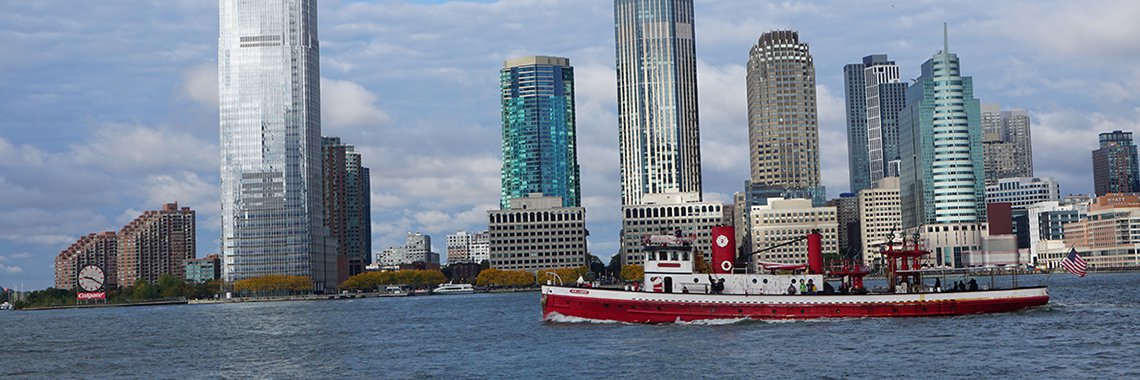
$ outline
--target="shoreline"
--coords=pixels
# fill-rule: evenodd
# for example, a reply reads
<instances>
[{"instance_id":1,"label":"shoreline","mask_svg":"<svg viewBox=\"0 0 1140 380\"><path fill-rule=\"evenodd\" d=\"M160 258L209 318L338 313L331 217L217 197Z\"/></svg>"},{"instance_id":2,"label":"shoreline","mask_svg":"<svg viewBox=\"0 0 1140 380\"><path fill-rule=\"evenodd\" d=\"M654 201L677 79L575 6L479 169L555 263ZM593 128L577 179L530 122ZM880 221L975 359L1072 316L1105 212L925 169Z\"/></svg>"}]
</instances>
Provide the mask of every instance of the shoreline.
<instances>
[{"instance_id":1,"label":"shoreline","mask_svg":"<svg viewBox=\"0 0 1140 380\"><path fill-rule=\"evenodd\" d=\"M67 305L34 307L30 307L16 310L17 311L32 311L55 310L75 309L96 308L124 307L147 306L179 305L188 304L188 300L183 299L179 300L170 300L143 302L123 303L89 304L73 305Z\"/></svg>"}]
</instances>

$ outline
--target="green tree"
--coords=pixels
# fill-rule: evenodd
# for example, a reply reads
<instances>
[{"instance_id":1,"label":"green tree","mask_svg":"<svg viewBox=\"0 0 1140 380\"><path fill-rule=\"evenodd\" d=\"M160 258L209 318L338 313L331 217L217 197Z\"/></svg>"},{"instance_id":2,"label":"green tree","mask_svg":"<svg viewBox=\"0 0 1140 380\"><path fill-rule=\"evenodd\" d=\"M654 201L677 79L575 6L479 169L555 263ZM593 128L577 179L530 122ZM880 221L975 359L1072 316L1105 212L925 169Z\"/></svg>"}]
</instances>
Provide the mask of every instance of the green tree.
<instances>
[{"instance_id":1,"label":"green tree","mask_svg":"<svg viewBox=\"0 0 1140 380\"><path fill-rule=\"evenodd\" d=\"M597 274L605 273L606 265L601 259L594 255L587 253L587 258L586 262L590 273L591 272Z\"/></svg>"},{"instance_id":2,"label":"green tree","mask_svg":"<svg viewBox=\"0 0 1140 380\"><path fill-rule=\"evenodd\" d=\"M607 272L612 276L616 276L620 274L621 270L621 257L620 253L612 255L608 265L607 266Z\"/></svg>"},{"instance_id":3,"label":"green tree","mask_svg":"<svg viewBox=\"0 0 1140 380\"><path fill-rule=\"evenodd\" d=\"M179 297L183 295L183 289L185 285L184 281L180 278L169 274L162 274L159 278L156 284L158 291L162 297L172 298L175 297Z\"/></svg>"},{"instance_id":4,"label":"green tree","mask_svg":"<svg viewBox=\"0 0 1140 380\"><path fill-rule=\"evenodd\" d=\"M137 301L148 300L158 298L159 294L159 290L150 284L144 279L140 278L134 283L132 291L132 300Z\"/></svg>"}]
</instances>

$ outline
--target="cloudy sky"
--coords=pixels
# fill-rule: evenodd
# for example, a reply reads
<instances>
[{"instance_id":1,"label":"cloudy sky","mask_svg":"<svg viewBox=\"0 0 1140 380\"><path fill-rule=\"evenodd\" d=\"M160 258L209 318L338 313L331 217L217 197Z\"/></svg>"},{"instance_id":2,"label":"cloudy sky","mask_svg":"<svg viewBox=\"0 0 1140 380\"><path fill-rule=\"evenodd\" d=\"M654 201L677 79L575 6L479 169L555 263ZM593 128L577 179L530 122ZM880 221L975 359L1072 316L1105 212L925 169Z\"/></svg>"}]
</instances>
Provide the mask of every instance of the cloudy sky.
<instances>
[{"instance_id":1,"label":"cloudy sky","mask_svg":"<svg viewBox=\"0 0 1140 380\"><path fill-rule=\"evenodd\" d=\"M4 1L0 20L0 287L43 288L52 285L54 255L85 233L117 229L143 211L173 200L198 211L198 256L218 251L220 222L216 60L217 3L209 0ZM485 211L497 206L501 149L497 73L504 59L526 55L568 56L576 70L579 153L592 252L604 259L617 252L619 197L612 2L607 0L510 0L483 2L322 0L319 8L322 78L323 132L357 146L372 171L373 245L376 250L400 243L409 230L432 234L438 251L447 232L485 229ZM744 67L749 49L764 31L793 28L810 44L816 66L824 180L832 197L848 188L841 67L871 53L887 53L902 66L904 77L917 77L920 64L941 48L943 21L950 25L950 50L961 57L964 75L973 76L977 95L984 102L1030 110L1037 175L1057 177L1064 193L1089 193L1092 187L1090 151L1096 147L1097 132L1118 129L1136 131L1140 114L1140 3L1127 1L972 1L802 2L697 0L695 6L705 199L728 200L748 176Z\"/></svg>"}]
</instances>

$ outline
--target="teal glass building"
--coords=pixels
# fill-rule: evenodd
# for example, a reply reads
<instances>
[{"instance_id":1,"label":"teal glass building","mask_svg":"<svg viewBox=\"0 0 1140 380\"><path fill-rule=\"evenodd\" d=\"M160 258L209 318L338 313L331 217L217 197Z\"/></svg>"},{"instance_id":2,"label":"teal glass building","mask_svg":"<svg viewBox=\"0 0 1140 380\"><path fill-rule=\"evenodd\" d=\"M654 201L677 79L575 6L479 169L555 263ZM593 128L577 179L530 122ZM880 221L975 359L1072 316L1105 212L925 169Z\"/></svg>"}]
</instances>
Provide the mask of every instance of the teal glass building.
<instances>
[{"instance_id":1,"label":"teal glass building","mask_svg":"<svg viewBox=\"0 0 1140 380\"><path fill-rule=\"evenodd\" d=\"M579 166L577 160L573 70L567 57L529 56L507 60L501 72L502 140L503 161L501 175L501 191L500 208L507 209L511 198L523 198L532 193L540 193L545 196L557 196L562 198L564 207L579 207L581 202Z\"/></svg>"},{"instance_id":2,"label":"teal glass building","mask_svg":"<svg viewBox=\"0 0 1140 380\"><path fill-rule=\"evenodd\" d=\"M948 52L948 44L944 43L944 49L922 64L922 74L907 91L906 106L899 112L900 164L900 194L902 205L902 224L905 229L931 224L960 223L982 223L986 221L983 152L980 103L974 96L972 78L961 76L958 56Z\"/></svg>"}]
</instances>

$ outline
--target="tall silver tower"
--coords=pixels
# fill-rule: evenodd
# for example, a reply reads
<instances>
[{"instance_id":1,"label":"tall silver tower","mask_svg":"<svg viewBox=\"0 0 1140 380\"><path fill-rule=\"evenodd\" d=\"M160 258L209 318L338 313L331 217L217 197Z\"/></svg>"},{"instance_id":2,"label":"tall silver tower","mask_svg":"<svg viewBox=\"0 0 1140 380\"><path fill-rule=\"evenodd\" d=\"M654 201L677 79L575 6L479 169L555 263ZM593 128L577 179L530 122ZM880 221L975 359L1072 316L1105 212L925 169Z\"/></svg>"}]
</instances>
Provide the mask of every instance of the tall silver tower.
<instances>
[{"instance_id":1,"label":"tall silver tower","mask_svg":"<svg viewBox=\"0 0 1140 380\"><path fill-rule=\"evenodd\" d=\"M322 196L319 61L316 0L219 0L218 66L219 70L223 273L226 282L271 274L281 275L310 276L317 292L335 286L336 268L335 248L323 223Z\"/></svg>"},{"instance_id":2,"label":"tall silver tower","mask_svg":"<svg viewBox=\"0 0 1140 380\"><path fill-rule=\"evenodd\" d=\"M701 192L701 168L698 117L693 0L614 0L617 77L622 189L622 205L640 205L645 194Z\"/></svg>"}]
</instances>

